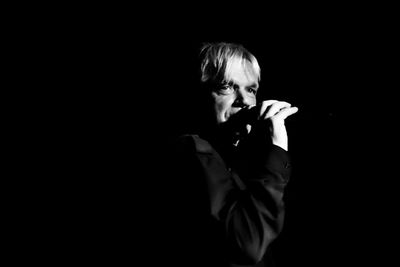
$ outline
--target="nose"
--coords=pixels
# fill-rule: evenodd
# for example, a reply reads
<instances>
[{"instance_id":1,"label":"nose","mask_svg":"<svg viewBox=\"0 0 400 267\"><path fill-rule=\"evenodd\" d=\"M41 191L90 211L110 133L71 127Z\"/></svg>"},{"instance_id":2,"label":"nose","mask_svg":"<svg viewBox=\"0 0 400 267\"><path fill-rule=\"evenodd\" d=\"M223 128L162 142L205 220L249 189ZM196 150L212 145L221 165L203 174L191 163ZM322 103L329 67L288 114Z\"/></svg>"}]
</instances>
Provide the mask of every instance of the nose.
<instances>
[{"instance_id":1,"label":"nose","mask_svg":"<svg viewBox=\"0 0 400 267\"><path fill-rule=\"evenodd\" d=\"M245 90L246 89L239 88L235 93L235 100L232 106L239 107L243 108L248 107L253 104L251 99L247 94Z\"/></svg>"}]
</instances>

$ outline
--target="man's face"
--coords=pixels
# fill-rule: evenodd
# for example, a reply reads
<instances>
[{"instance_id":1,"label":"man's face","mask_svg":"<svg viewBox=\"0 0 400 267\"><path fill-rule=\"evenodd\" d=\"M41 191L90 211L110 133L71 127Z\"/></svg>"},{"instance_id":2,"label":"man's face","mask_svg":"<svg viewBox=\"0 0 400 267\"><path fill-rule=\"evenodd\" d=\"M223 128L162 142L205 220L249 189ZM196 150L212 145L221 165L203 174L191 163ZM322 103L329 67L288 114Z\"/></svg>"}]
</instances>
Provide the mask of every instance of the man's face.
<instances>
[{"instance_id":1,"label":"man's face","mask_svg":"<svg viewBox=\"0 0 400 267\"><path fill-rule=\"evenodd\" d=\"M225 75L225 82L212 89L212 97L214 112L217 124L220 124L228 121L231 116L239 111L243 108L250 107L256 105L256 95L258 88L258 81L255 75L248 71L239 59L234 59L232 62Z\"/></svg>"}]
</instances>

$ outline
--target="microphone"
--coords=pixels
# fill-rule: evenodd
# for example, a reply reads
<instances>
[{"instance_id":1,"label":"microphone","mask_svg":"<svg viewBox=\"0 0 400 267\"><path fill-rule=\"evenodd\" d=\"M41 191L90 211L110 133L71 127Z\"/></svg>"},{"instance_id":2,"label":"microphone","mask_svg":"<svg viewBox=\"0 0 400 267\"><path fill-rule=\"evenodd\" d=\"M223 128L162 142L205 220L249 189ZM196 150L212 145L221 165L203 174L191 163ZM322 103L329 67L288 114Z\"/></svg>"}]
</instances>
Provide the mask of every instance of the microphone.
<instances>
[{"instance_id":1,"label":"microphone","mask_svg":"<svg viewBox=\"0 0 400 267\"><path fill-rule=\"evenodd\" d=\"M222 125L222 130L229 135L232 136L233 141L232 142L237 144L237 141L245 138L248 134L247 125L254 125L258 121L258 117L261 105L257 105L255 106L242 108L242 109L230 117L228 121Z\"/></svg>"},{"instance_id":2,"label":"microphone","mask_svg":"<svg viewBox=\"0 0 400 267\"><path fill-rule=\"evenodd\" d=\"M320 107L314 106L308 107L310 106L305 106L301 105L300 112L296 113L292 119L292 116L288 117L287 122L313 122L327 120L333 120L336 116L335 112L328 110L321 109ZM261 103L254 106L241 109L239 112L232 116L233 123L238 125L243 124L248 124L253 125L257 122L261 107Z\"/></svg>"},{"instance_id":3,"label":"microphone","mask_svg":"<svg viewBox=\"0 0 400 267\"><path fill-rule=\"evenodd\" d=\"M260 111L261 105L256 105L251 107L247 107L242 109L234 115L233 115L231 119L232 121L232 125L239 126L245 126L248 124L253 125L257 120Z\"/></svg>"},{"instance_id":4,"label":"microphone","mask_svg":"<svg viewBox=\"0 0 400 267\"><path fill-rule=\"evenodd\" d=\"M268 130L269 120L258 120L261 108L261 103L254 106L243 108L232 116L225 125L225 129L233 135L234 140L242 140L246 139L251 140L256 140L258 138L262 138ZM289 116L285 121L286 126L300 132L304 131L304 127L311 127L319 126L322 124L329 125L337 120L337 114L329 109L322 109L317 106L307 106L301 105L299 114L295 113L293 117ZM247 129L247 125L252 125L250 134Z\"/></svg>"}]
</instances>

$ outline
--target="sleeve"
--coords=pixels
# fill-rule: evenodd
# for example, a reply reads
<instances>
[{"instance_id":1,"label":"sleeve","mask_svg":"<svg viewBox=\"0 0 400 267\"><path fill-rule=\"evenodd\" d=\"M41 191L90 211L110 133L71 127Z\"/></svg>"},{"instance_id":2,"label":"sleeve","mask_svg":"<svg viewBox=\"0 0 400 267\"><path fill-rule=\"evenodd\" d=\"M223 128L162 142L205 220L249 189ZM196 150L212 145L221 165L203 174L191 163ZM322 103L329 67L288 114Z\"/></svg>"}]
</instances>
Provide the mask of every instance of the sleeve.
<instances>
[{"instance_id":1,"label":"sleeve","mask_svg":"<svg viewBox=\"0 0 400 267\"><path fill-rule=\"evenodd\" d=\"M232 260L238 264L255 264L262 259L269 245L278 235L282 229L284 218L284 211L283 194L290 175L291 168L289 154L280 147L272 145L257 149L251 148L253 157L243 152L244 158L239 159L240 163L234 164L237 168L228 168L220 155L203 140L198 138L194 140L196 148L196 154L206 181L211 215L223 227Z\"/></svg>"},{"instance_id":2,"label":"sleeve","mask_svg":"<svg viewBox=\"0 0 400 267\"><path fill-rule=\"evenodd\" d=\"M254 162L256 166L252 166L251 170L248 174L241 172L240 176L233 170L232 175L237 189L228 193L225 204L220 211L220 218L224 222L228 240L231 247L232 255L237 255L236 260L240 263L249 264L254 264L261 260L265 253L269 245L278 235L282 229L284 221L284 210L283 194L290 175L290 160L286 151L279 147L272 145L261 159Z\"/></svg>"}]
</instances>

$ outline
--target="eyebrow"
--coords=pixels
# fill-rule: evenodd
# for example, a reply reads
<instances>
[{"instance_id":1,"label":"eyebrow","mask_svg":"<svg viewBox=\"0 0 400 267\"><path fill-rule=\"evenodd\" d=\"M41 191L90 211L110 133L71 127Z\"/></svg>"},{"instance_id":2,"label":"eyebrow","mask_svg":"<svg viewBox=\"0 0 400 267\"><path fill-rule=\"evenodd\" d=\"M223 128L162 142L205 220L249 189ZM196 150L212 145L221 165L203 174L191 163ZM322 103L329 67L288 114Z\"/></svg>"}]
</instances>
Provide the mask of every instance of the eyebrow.
<instances>
[{"instance_id":1,"label":"eyebrow","mask_svg":"<svg viewBox=\"0 0 400 267\"><path fill-rule=\"evenodd\" d=\"M223 85L232 85L237 84L232 80L225 80L220 83ZM259 83L255 82L247 86L245 87L247 88L253 88L258 89L259 87Z\"/></svg>"},{"instance_id":2,"label":"eyebrow","mask_svg":"<svg viewBox=\"0 0 400 267\"><path fill-rule=\"evenodd\" d=\"M253 88L258 89L259 88L259 84L257 83L253 83L249 86L246 87L249 88Z\"/></svg>"}]
</instances>

